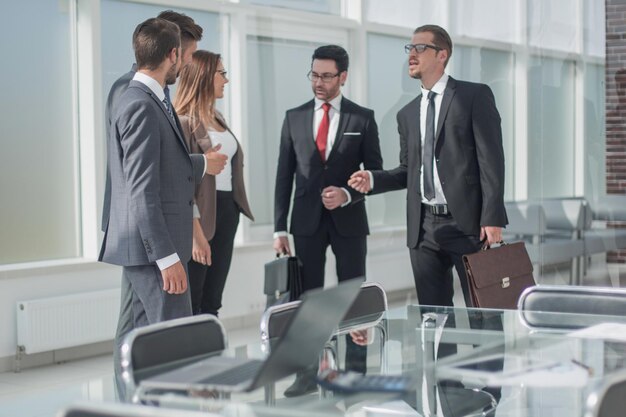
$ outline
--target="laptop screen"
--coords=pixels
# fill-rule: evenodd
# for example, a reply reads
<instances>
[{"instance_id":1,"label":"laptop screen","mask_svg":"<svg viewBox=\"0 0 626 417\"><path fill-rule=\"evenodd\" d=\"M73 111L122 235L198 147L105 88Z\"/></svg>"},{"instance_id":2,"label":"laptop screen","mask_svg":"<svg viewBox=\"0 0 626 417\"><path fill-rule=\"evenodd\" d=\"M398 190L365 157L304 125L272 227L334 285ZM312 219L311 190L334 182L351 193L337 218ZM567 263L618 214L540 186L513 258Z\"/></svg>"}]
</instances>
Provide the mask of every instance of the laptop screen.
<instances>
[{"instance_id":1,"label":"laptop screen","mask_svg":"<svg viewBox=\"0 0 626 417\"><path fill-rule=\"evenodd\" d=\"M341 282L338 286L324 290L320 289L312 290L305 293L302 298L302 302L283 335L275 345L254 382L252 387L258 387L267 382L272 382L306 368L317 363L319 355L325 345L354 301L360 288L363 277Z\"/></svg>"}]
</instances>

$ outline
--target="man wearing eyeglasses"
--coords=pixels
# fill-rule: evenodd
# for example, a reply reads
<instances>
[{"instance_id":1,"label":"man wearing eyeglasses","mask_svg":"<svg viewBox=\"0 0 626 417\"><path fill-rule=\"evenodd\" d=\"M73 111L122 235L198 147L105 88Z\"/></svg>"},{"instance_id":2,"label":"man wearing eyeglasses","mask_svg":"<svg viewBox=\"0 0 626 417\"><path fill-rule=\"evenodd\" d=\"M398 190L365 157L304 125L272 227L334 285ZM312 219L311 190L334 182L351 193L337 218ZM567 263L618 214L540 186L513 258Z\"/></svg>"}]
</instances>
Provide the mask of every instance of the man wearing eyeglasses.
<instances>
[{"instance_id":1,"label":"man wearing eyeglasses","mask_svg":"<svg viewBox=\"0 0 626 417\"><path fill-rule=\"evenodd\" d=\"M378 130L373 111L362 107L342 96L341 88L347 80L349 59L347 52L340 46L328 45L317 48L312 57L311 70L308 75L314 95L313 99L302 105L286 112L281 135L275 190L275 217L274 250L280 254L292 254L287 234L287 219L291 204L291 198L295 176L295 189L289 230L293 236L295 251L302 264L301 274L303 283L303 290L307 290L324 286L326 251L330 245L335 256L338 281L365 276L366 238L369 231L365 207L364 195L346 186L350 175L363 164L366 169L382 170L382 160L379 143ZM285 396L297 395L316 388L315 384L298 387L296 383L293 388L286 391Z\"/></svg>"},{"instance_id":2,"label":"man wearing eyeglasses","mask_svg":"<svg viewBox=\"0 0 626 417\"><path fill-rule=\"evenodd\" d=\"M462 255L479 251L483 239L492 244L501 241L502 229L508 222L504 205L504 159L500 118L491 89L487 85L455 80L444 71L452 52L452 42L447 32L439 26L427 25L415 29L411 43L404 48L409 55L409 76L422 82L419 96L399 111L397 116L401 150L399 167L388 171L376 170L354 172L348 184L363 193L378 193L407 188L407 239L419 304L453 306L452 266L457 270L466 304L472 306L462 259Z\"/></svg>"}]
</instances>

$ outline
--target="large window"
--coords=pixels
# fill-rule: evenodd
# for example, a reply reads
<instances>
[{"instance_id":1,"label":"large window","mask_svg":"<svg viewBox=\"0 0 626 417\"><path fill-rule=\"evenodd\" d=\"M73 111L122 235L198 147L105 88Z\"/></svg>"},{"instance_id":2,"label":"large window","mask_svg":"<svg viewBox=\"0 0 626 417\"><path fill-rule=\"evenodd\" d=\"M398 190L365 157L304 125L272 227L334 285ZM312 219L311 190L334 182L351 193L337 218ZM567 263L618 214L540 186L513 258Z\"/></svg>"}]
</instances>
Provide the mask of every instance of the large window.
<instances>
[{"instance_id":1,"label":"large window","mask_svg":"<svg viewBox=\"0 0 626 417\"><path fill-rule=\"evenodd\" d=\"M0 154L0 191L2 198L0 213L0 264L76 257L80 255L80 212L78 190L77 142L74 132L74 97L72 39L73 24L68 2L26 0L18 2L6 2L3 6L2 34L5 58L0 69L0 77L3 81L3 94L0 116L2 150Z\"/></svg>"},{"instance_id":2,"label":"large window","mask_svg":"<svg viewBox=\"0 0 626 417\"><path fill-rule=\"evenodd\" d=\"M382 35L370 34L368 38L367 50L368 54L368 106L374 110L379 129L381 149L385 169L390 169L398 166L400 148L396 117L397 112L409 102L416 97L419 92L419 81L411 79L408 75L408 60L403 48L408 39ZM402 226L406 224L406 191L402 190L368 198L368 217L372 226L393 225Z\"/></svg>"},{"instance_id":3,"label":"large window","mask_svg":"<svg viewBox=\"0 0 626 417\"><path fill-rule=\"evenodd\" d=\"M135 61L132 45L132 35L137 25L148 18L155 17L161 12L171 7L112 0L102 0L102 9L101 13L102 25L103 102L105 103L111 86L119 77L128 72ZM220 18L219 14L194 10L175 8L174 10L192 17L203 29L203 39L198 45L198 49L207 49L213 52L220 52L221 44Z\"/></svg>"},{"instance_id":4,"label":"large window","mask_svg":"<svg viewBox=\"0 0 626 417\"><path fill-rule=\"evenodd\" d=\"M485 48L458 46L454 51L450 71L451 75L462 80L484 83L490 86L494 94L497 108L500 114L505 158L505 200L513 199L514 195L515 162L514 153L514 124L515 120L514 105L515 97L513 83L514 57L510 52L499 51Z\"/></svg>"},{"instance_id":5,"label":"large window","mask_svg":"<svg viewBox=\"0 0 626 417\"><path fill-rule=\"evenodd\" d=\"M605 104L605 70L603 65L590 64L585 67L584 119L585 124L584 141L585 158L584 162L585 182L585 196L590 200L606 195L606 149L607 145L605 132L606 127L605 120L606 115Z\"/></svg>"},{"instance_id":6,"label":"large window","mask_svg":"<svg viewBox=\"0 0 626 417\"><path fill-rule=\"evenodd\" d=\"M312 52L319 44L265 37L249 36L247 40L247 57L250 62L255 62L254 70L247 70L247 135L246 142L248 147L246 159L250 174L248 188L249 198L255 218L255 226L273 225L274 188L281 128L284 116L286 110L300 105L313 98L310 83L306 76L310 69Z\"/></svg>"},{"instance_id":7,"label":"large window","mask_svg":"<svg viewBox=\"0 0 626 417\"><path fill-rule=\"evenodd\" d=\"M528 77L528 196L532 198L559 197L575 196L574 170L575 166L575 152L574 111L575 105L574 62L545 57L532 57L529 62Z\"/></svg>"}]
</instances>

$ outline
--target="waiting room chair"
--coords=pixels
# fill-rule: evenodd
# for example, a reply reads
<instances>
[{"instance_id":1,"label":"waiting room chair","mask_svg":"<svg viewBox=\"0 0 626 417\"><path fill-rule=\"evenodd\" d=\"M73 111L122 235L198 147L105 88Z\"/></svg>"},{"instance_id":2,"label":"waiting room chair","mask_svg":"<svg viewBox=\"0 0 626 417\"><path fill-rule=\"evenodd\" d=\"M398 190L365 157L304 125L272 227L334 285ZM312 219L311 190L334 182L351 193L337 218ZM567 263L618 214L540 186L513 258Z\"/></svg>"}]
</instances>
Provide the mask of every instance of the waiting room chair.
<instances>
[{"instance_id":1,"label":"waiting room chair","mask_svg":"<svg viewBox=\"0 0 626 417\"><path fill-rule=\"evenodd\" d=\"M587 398L586 404L585 417L622 417L626 408L626 372L622 371L605 378L597 383L593 388L590 394Z\"/></svg>"},{"instance_id":2,"label":"waiting room chair","mask_svg":"<svg viewBox=\"0 0 626 417\"><path fill-rule=\"evenodd\" d=\"M299 306L302 301L295 301L287 303L271 306L263 314L260 325L262 348L265 352L269 353L273 345L284 333L288 325ZM272 383L265 386L265 401L267 405L275 405L275 384Z\"/></svg>"},{"instance_id":3,"label":"waiting room chair","mask_svg":"<svg viewBox=\"0 0 626 417\"><path fill-rule=\"evenodd\" d=\"M221 323L214 315L201 315L171 320L135 329L128 334L122 346L121 359L122 378L128 398L135 402L139 401L140 383L145 378L183 366L221 351L227 347L227 341L225 331Z\"/></svg>"},{"instance_id":4,"label":"waiting room chair","mask_svg":"<svg viewBox=\"0 0 626 417\"><path fill-rule=\"evenodd\" d=\"M531 328L563 330L579 329L602 323L607 319L603 316L626 316L626 289L605 287L556 286L538 285L526 289L519 298L518 309L522 323ZM567 314L542 315L538 312L571 313Z\"/></svg>"},{"instance_id":5,"label":"waiting room chair","mask_svg":"<svg viewBox=\"0 0 626 417\"><path fill-rule=\"evenodd\" d=\"M349 334L351 331L360 329L371 328L375 329L380 336L380 344L381 348L380 355L381 371L386 372L386 362L384 354L384 347L387 337L387 329L385 324L382 319L384 314L388 308L387 297L383 288L379 283L373 282L364 282L354 302L340 323L338 328L333 337L326 346L326 353L330 355L331 363L338 365L338 336Z\"/></svg>"}]
</instances>

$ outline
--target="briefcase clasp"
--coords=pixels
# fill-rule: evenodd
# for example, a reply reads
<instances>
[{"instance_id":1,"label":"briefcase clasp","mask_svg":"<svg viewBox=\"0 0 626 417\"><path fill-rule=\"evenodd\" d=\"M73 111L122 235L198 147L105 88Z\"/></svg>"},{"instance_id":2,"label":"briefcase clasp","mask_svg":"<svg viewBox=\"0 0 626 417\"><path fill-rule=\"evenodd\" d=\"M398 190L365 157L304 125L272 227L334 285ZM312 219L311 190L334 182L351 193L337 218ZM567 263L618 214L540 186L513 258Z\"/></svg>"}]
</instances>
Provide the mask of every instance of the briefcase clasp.
<instances>
[{"instance_id":1,"label":"briefcase clasp","mask_svg":"<svg viewBox=\"0 0 626 417\"><path fill-rule=\"evenodd\" d=\"M510 285L510 278L508 277L504 277L502 280L502 288L508 288Z\"/></svg>"}]
</instances>

